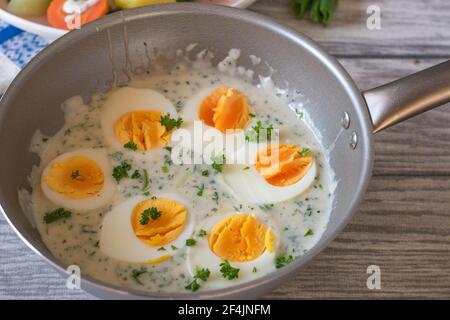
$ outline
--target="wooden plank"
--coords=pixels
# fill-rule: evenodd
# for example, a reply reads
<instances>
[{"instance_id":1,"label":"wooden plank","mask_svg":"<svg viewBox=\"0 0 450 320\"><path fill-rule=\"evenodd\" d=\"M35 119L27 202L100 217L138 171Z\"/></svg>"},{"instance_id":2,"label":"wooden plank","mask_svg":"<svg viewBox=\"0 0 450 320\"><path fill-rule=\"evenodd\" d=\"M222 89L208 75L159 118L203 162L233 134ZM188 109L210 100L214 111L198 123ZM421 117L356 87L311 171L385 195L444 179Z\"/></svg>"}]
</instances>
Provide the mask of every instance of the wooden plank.
<instances>
[{"instance_id":1,"label":"wooden plank","mask_svg":"<svg viewBox=\"0 0 450 320\"><path fill-rule=\"evenodd\" d=\"M339 5L332 23L326 28L306 20L300 20L293 16L290 10L290 0L259 0L250 9L272 17L300 32L304 33L320 43L333 54L343 56L381 56L385 55L398 56L450 56L450 2L443 0L380 0L376 1L368 0L351 0L339 1ZM381 10L381 30L369 30L366 25L368 16L366 11L369 6L374 4L379 6Z\"/></svg>"}]
</instances>

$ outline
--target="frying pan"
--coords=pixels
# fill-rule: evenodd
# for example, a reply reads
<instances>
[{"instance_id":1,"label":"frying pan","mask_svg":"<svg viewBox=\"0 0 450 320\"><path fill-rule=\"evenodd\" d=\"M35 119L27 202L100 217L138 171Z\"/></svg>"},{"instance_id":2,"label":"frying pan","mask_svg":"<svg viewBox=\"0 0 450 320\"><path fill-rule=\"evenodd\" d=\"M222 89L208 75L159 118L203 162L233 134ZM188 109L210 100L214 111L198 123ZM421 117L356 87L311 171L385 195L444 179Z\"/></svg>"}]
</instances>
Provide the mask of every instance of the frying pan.
<instances>
[{"instance_id":1,"label":"frying pan","mask_svg":"<svg viewBox=\"0 0 450 320\"><path fill-rule=\"evenodd\" d=\"M310 102L306 107L312 121L319 130L323 145L328 149L331 166L336 174L337 185L331 218L321 240L308 252L287 266L258 279L238 286L205 292L153 293L117 287L83 275L82 288L102 298L166 298L187 299L232 298L237 299L258 297L287 281L335 238L347 223L362 199L371 175L373 159L373 134L407 118L450 101L450 61L405 78L362 93L339 63L310 39L263 16L246 11L217 6L192 4L178 4L156 6L119 12L94 22L57 40L28 64L11 85L1 100L0 113L0 136L2 155L0 162L0 202L4 216L18 235L26 244L64 275L65 267L49 251L20 208L17 193L18 188L29 187L27 177L39 158L29 152L30 139L37 128L48 134L56 133L63 124L63 116L59 104L69 97L81 94L87 101L95 90L109 90L114 76L117 83L127 83L127 70L141 70L146 67L148 50L156 49L174 51L196 42L198 50L206 48L214 52L218 61L224 58L230 48L240 48L242 52L241 64L261 75L269 73L265 64L253 66L247 55L257 55L277 71L272 75L275 83L282 87L287 82L294 88L299 88Z\"/></svg>"}]
</instances>

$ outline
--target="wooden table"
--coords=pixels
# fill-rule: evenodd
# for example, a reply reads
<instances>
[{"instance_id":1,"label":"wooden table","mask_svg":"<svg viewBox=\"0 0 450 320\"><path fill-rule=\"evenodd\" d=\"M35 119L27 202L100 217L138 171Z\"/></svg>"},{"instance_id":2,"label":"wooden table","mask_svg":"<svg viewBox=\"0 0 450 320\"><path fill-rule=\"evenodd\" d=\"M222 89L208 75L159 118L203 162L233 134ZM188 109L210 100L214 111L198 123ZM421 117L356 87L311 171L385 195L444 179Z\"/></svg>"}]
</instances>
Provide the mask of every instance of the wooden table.
<instances>
[{"instance_id":1,"label":"wooden table","mask_svg":"<svg viewBox=\"0 0 450 320\"><path fill-rule=\"evenodd\" d=\"M450 107L443 106L376 135L374 174L364 201L359 210L341 235L294 279L284 286L266 296L266 298L450 298ZM450 58L450 0L341 0L338 11L329 28L294 19L289 10L288 0L260 0L250 9L272 17L315 39L339 59L362 90L379 85L438 63ZM57 298L88 299L93 297L81 291L70 291L64 287L66 282L20 241L4 220L0 217L0 298L53 299ZM382 29L371 31L366 28L366 7L375 3L382 9ZM366 268L373 263L381 268L381 290L368 290L366 286Z\"/></svg>"}]
</instances>

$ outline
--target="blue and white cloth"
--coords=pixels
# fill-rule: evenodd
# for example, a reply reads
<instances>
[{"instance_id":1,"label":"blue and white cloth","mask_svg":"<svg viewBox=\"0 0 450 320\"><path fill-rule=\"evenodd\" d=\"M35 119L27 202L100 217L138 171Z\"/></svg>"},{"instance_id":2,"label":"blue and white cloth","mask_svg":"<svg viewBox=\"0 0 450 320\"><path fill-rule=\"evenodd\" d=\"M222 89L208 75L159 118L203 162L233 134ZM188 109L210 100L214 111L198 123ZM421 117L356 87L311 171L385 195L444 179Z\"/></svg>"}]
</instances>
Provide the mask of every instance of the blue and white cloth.
<instances>
[{"instance_id":1,"label":"blue and white cloth","mask_svg":"<svg viewBox=\"0 0 450 320\"><path fill-rule=\"evenodd\" d=\"M21 30L7 24L0 19L0 95L4 92L10 83L21 69L39 52L49 44L42 38L38 36Z\"/></svg>"}]
</instances>

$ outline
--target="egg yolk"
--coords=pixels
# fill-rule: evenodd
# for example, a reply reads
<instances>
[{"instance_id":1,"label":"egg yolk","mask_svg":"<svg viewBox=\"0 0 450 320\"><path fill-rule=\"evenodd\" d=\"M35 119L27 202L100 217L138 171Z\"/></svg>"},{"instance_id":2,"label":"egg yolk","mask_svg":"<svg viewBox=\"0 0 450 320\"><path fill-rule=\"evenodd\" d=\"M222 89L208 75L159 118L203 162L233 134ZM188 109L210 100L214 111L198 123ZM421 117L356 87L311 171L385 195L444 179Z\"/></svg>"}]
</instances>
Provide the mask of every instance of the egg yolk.
<instances>
[{"instance_id":1,"label":"egg yolk","mask_svg":"<svg viewBox=\"0 0 450 320\"><path fill-rule=\"evenodd\" d=\"M67 198L79 200L91 197L97 195L102 190L104 183L104 175L102 170L98 164L93 160L84 156L72 156L61 161L53 163L50 168L48 175L44 176L43 179L52 190Z\"/></svg>"},{"instance_id":2,"label":"egg yolk","mask_svg":"<svg viewBox=\"0 0 450 320\"><path fill-rule=\"evenodd\" d=\"M313 156L311 152L302 152L304 149L293 144L281 144L271 147L269 147L260 151L257 156L256 163L256 169L264 178L269 184L276 186L286 186L294 184L304 177L312 165L313 161Z\"/></svg>"},{"instance_id":3,"label":"egg yolk","mask_svg":"<svg viewBox=\"0 0 450 320\"><path fill-rule=\"evenodd\" d=\"M218 256L224 259L235 262L242 262L251 261L259 257L265 250L272 252L274 248L275 241L275 237L270 229L258 220L255 215L249 214L237 214L226 218L215 224L209 234L208 242L211 250Z\"/></svg>"},{"instance_id":4,"label":"egg yolk","mask_svg":"<svg viewBox=\"0 0 450 320\"><path fill-rule=\"evenodd\" d=\"M134 232L137 237L142 240L148 245L152 247L165 245L175 240L183 230L187 219L187 208L183 205L173 200L164 198L154 198L142 201L135 206L132 214L131 221ZM145 211L150 209L158 212L158 215L153 216L147 215L148 220L142 217L145 216Z\"/></svg>"},{"instance_id":5,"label":"egg yolk","mask_svg":"<svg viewBox=\"0 0 450 320\"><path fill-rule=\"evenodd\" d=\"M237 89L226 87L221 87L216 89L203 100L199 109L199 118L207 125L215 128L224 133L228 130L244 129L250 120L250 108L246 96Z\"/></svg>"},{"instance_id":6,"label":"egg yolk","mask_svg":"<svg viewBox=\"0 0 450 320\"><path fill-rule=\"evenodd\" d=\"M120 119L115 123L114 130L115 134L119 141L123 144L130 142L134 142L137 146L138 150L147 151L151 149L165 146L168 142L170 138L170 132L167 131L165 126L161 125L160 120L163 114L159 111L154 110L150 111L135 111L129 112L120 117Z\"/></svg>"}]
</instances>

